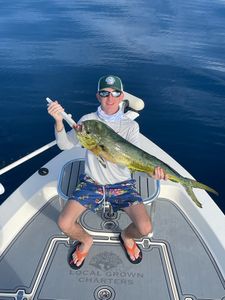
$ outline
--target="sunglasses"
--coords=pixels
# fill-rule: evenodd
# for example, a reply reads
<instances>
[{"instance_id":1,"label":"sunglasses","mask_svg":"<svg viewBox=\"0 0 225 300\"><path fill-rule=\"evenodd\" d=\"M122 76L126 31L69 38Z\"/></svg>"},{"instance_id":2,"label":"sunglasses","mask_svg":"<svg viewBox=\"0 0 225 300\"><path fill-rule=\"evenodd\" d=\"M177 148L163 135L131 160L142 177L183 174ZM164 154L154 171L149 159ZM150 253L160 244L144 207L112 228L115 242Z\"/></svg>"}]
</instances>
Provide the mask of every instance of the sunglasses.
<instances>
[{"instance_id":1,"label":"sunglasses","mask_svg":"<svg viewBox=\"0 0 225 300\"><path fill-rule=\"evenodd\" d=\"M100 91L97 93L101 96L99 97L109 97L110 93L113 97L118 97L123 93L120 91L113 91L111 92L104 90Z\"/></svg>"}]
</instances>

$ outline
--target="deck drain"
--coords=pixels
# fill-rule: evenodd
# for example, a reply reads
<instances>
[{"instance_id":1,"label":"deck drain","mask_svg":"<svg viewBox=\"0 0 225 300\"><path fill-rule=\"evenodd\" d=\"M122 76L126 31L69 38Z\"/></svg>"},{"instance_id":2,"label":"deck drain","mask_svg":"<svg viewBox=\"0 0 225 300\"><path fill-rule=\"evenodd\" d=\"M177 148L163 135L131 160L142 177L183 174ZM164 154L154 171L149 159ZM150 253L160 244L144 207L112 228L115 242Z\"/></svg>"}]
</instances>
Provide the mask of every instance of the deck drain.
<instances>
[{"instance_id":1,"label":"deck drain","mask_svg":"<svg viewBox=\"0 0 225 300\"><path fill-rule=\"evenodd\" d=\"M96 300L113 300L115 296L115 292L114 291L111 287L107 286L101 286L103 287L99 287L95 290L95 294L94 295Z\"/></svg>"},{"instance_id":2,"label":"deck drain","mask_svg":"<svg viewBox=\"0 0 225 300\"><path fill-rule=\"evenodd\" d=\"M111 230L110 231L116 228L117 226L117 224L113 221L107 221L103 223L103 228L107 230Z\"/></svg>"},{"instance_id":3,"label":"deck drain","mask_svg":"<svg viewBox=\"0 0 225 300\"><path fill-rule=\"evenodd\" d=\"M113 220L117 219L118 215L118 213L116 212L114 212L110 209L102 213L102 218L105 220L110 220L115 219Z\"/></svg>"}]
</instances>

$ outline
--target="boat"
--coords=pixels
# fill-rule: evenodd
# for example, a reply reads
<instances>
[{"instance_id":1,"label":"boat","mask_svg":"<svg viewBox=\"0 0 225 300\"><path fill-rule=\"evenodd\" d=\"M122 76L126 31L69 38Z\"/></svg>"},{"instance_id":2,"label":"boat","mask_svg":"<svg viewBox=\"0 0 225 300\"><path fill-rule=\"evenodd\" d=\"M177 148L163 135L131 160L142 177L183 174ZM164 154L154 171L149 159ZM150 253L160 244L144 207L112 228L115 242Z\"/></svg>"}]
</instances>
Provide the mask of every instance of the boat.
<instances>
[{"instance_id":1,"label":"boat","mask_svg":"<svg viewBox=\"0 0 225 300\"><path fill-rule=\"evenodd\" d=\"M145 200L145 204L153 222L153 233L137 241L143 252L143 258L141 263L136 265L130 263L126 257L118 238L120 231L130 223L128 217L121 211L114 213L108 204L96 214L85 210L79 221L83 228L93 236L94 243L81 269L77 270L71 269L67 262L67 257L75 241L71 240L61 232L57 225L57 218L71 191L77 184L84 167L85 148L75 147L73 149L62 151L38 170L14 191L0 206L0 300L28 300L32 299L43 300L70 300L77 299L112 300L133 299L148 300L225 300L225 216L212 199L204 190L194 189L194 193L202 204L202 208L197 207L181 185L168 181L157 181L142 173L133 173L134 177L137 181L137 188ZM140 133L140 140L141 148L165 162L183 176L193 178L191 174L174 159L149 139ZM144 105L142 100L126 92L126 114L131 118L136 119ZM7 172L25 161L54 146L57 142L53 141L0 171L0 175ZM3 185L0 192L4 192Z\"/></svg>"}]
</instances>

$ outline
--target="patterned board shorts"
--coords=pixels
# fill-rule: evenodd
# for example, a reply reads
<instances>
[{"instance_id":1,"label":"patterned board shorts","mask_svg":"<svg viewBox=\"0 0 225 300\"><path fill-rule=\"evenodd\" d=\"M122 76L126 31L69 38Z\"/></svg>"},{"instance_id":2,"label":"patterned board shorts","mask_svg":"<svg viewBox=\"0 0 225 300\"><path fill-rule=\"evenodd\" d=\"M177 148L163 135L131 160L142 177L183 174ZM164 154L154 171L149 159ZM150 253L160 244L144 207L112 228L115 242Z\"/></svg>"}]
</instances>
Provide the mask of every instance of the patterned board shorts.
<instances>
[{"instance_id":1,"label":"patterned board shorts","mask_svg":"<svg viewBox=\"0 0 225 300\"><path fill-rule=\"evenodd\" d=\"M114 212L121 209L134 205L138 204L143 202L143 201L140 195L137 191L135 185L136 181L132 179L114 184L100 185L95 183L89 176L85 175L80 175L80 182L73 193L69 198L77 201L82 205L95 212L99 209L104 205L104 200L109 202L112 206Z\"/></svg>"}]
</instances>

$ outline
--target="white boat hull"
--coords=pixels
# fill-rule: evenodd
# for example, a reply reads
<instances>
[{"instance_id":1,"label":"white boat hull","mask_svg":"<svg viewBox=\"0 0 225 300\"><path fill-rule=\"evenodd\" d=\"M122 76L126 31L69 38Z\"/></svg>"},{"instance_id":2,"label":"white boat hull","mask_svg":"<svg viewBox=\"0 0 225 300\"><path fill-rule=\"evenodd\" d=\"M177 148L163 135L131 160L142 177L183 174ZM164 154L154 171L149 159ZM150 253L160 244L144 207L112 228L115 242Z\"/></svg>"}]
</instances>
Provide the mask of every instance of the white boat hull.
<instances>
[{"instance_id":1,"label":"white boat hull","mask_svg":"<svg viewBox=\"0 0 225 300\"><path fill-rule=\"evenodd\" d=\"M64 164L70 160L84 157L84 149L76 148L61 153L44 166L50 171L46 176L42 176L37 172L32 176L3 203L0 208L0 279L0 299L123 299L127 297L131 299L187 299L225 299L225 237L224 233L225 219L223 214L205 191L195 190L196 194L203 205L202 209L198 208L188 196L182 186L169 182L162 182L159 197L156 201L156 205L154 217L154 235L138 241L143 250L143 262L138 265L133 265L128 261L118 240L118 233L129 223L129 219L121 212L110 222L100 215L96 215L86 210L80 221L83 226L94 238L94 244L82 268L77 271L71 270L67 263L67 256L71 242L65 235L60 232L56 224L58 215L61 209L61 202L58 196L57 186L59 175ZM141 142L142 148L169 164L183 176L192 177L189 173L163 151L142 135Z\"/></svg>"}]
</instances>

